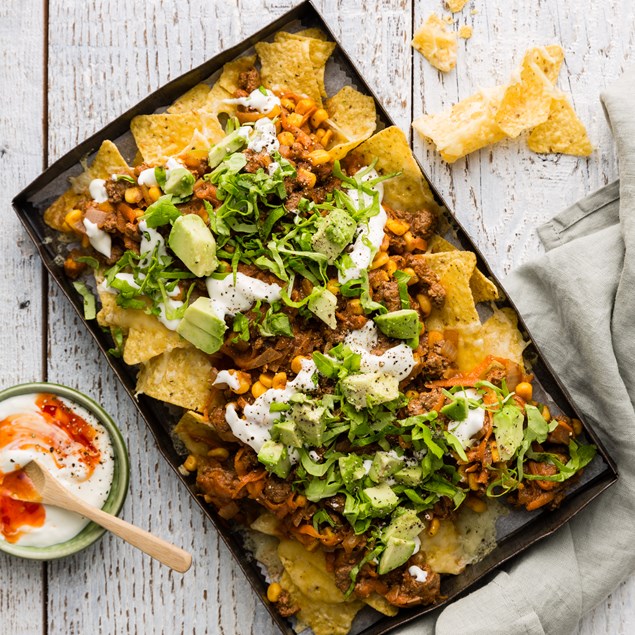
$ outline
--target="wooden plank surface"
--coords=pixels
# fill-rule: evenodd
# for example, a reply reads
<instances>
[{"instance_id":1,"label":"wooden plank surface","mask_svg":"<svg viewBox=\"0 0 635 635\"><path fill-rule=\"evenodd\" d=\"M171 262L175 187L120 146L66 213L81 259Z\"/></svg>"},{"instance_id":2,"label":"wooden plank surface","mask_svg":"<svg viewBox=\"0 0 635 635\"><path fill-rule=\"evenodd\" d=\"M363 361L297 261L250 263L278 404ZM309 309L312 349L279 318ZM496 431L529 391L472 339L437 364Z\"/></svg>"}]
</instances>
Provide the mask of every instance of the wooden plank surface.
<instances>
[{"instance_id":1,"label":"wooden plank surface","mask_svg":"<svg viewBox=\"0 0 635 635\"><path fill-rule=\"evenodd\" d=\"M156 88L252 33L296 4L295 0L241 0L236 2L156 0L130 4L105 0L48 0L48 25L40 2L11 0L0 5L0 57L3 86L13 86L0 114L0 195L10 231L2 233L6 274L0 277L3 324L16 324L15 331L1 333L3 386L44 376L74 386L103 402L122 428L132 456L131 489L122 516L192 551L195 565L187 575L172 574L111 536L79 555L47 566L0 558L0 633L251 633L258 635L275 632L274 626L225 548L161 458L145 428L81 324L53 285L45 308L41 306L40 264L7 208L11 195L38 172L47 154L52 161ZM473 0L456 18L458 24L473 24L474 38L460 43L457 70L443 77L408 46L414 29L432 10L445 14L442 1L380 0L322 0L316 3L395 121L407 131L413 116L445 107L479 89L505 81L529 45L560 42L567 54L558 84L570 94L598 150L589 160L531 154L520 140L502 143L448 167L415 138L415 148L437 187L475 239L498 275L540 252L534 227L563 207L616 176L617 168L609 132L598 104L599 91L620 74L634 53L632 26L635 20L632 0L578 0L574 13L555 0ZM631 579L581 622L580 633L631 633L635 628L635 579ZM48 74L48 136L42 148L42 81ZM44 66L45 33L48 37L48 67ZM47 366L43 368L43 332L46 338Z\"/></svg>"}]
</instances>

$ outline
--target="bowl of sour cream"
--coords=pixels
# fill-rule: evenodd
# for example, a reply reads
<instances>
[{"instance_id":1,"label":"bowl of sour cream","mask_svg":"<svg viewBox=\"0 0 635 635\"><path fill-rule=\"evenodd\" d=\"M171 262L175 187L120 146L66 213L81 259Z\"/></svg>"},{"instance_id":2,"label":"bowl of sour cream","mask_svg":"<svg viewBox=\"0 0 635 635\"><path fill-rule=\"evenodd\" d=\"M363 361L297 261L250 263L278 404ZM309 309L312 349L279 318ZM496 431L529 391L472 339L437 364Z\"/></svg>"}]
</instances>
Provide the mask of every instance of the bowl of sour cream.
<instances>
[{"instance_id":1,"label":"bowl of sour cream","mask_svg":"<svg viewBox=\"0 0 635 635\"><path fill-rule=\"evenodd\" d=\"M34 494L31 482L21 468L34 458L40 463L71 492L90 504L112 514L119 514L127 495L129 480L129 462L127 449L120 432L109 415L96 402L74 389L51 383L27 383L0 391L0 550L21 557L40 560L60 558L77 552L89 546L102 536L105 530L77 514L51 506L17 500L15 496Z\"/></svg>"}]
</instances>

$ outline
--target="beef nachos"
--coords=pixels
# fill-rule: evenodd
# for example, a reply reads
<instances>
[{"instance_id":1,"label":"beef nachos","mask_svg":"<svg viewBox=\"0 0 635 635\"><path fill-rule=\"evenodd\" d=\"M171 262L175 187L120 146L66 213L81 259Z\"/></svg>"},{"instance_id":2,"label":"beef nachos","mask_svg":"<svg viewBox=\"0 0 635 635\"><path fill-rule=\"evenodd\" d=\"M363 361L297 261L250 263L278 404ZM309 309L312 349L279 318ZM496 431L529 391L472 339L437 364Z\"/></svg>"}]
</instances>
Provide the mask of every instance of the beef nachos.
<instances>
[{"instance_id":1,"label":"beef nachos","mask_svg":"<svg viewBox=\"0 0 635 635\"><path fill-rule=\"evenodd\" d=\"M329 98L324 83L324 66L335 45L311 29L297 34L279 33L274 42L255 45L257 54L229 62L214 85L199 84L163 112L135 117L130 126L140 154L130 167L111 142L104 142L92 164L45 213L46 223L68 235L70 246L64 267L84 299L86 314L112 333L114 354L139 367L136 391L186 410L175 431L189 453L182 470L195 474L201 496L225 519L250 529L249 539L271 582L268 596L280 612L319 633L346 633L364 602L384 613L440 600L440 575L457 573L491 547L497 498L528 510L557 505L594 455L594 447L580 442L581 422L557 415L534 399L531 374L523 361L524 342L512 310L496 308L497 287L476 268L476 255L454 247L448 227L401 131L393 127L376 132L374 100L347 85ZM100 304L98 314L88 277L92 271Z\"/></svg>"}]
</instances>

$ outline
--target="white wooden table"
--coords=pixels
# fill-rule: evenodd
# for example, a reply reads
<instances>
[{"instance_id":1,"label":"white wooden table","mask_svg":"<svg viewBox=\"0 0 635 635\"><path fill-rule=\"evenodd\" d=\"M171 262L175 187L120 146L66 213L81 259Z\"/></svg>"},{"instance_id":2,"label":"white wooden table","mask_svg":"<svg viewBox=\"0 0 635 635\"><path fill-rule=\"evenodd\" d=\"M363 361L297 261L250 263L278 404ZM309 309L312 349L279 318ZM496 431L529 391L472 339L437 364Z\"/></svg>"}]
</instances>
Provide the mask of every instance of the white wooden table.
<instances>
[{"instance_id":1,"label":"white wooden table","mask_svg":"<svg viewBox=\"0 0 635 635\"><path fill-rule=\"evenodd\" d=\"M0 5L0 202L2 214L0 287L0 386L43 379L71 385L100 400L117 420L127 440L132 460L131 487L122 517L169 538L193 552L195 565L187 575L172 574L110 535L75 558L42 564L0 556L0 635L115 633L232 633L261 635L276 632L273 624L215 532L161 458L142 422L81 324L44 272L35 251L10 208L10 199L51 162L159 86L249 35L296 4L296 0L129 0L1 0ZM506 81L528 46L560 42L567 52L558 84L569 93L598 150L588 160L562 156L534 156L521 141L502 143L447 166L415 139L415 149L440 191L472 235L499 275L541 252L534 228L561 208L617 177L617 166L612 141L598 101L600 92L634 62L635 2L629 0L472 0L456 18L458 25L473 24L474 38L460 42L457 69L444 77L408 46L414 30L432 9L444 15L442 0L317 0L321 10L390 113L404 130L421 111L434 112L481 88ZM635 633L635 580L633 576L579 624L582 635Z\"/></svg>"}]
</instances>

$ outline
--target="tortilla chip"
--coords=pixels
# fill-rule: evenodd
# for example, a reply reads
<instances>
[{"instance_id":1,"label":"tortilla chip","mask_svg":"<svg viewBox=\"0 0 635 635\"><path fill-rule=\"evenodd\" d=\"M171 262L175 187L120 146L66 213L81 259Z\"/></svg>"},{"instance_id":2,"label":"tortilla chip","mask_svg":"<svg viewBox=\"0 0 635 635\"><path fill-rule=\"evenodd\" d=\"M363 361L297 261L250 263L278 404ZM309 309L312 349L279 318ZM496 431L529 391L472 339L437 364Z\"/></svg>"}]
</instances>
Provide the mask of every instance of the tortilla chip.
<instances>
[{"instance_id":1,"label":"tortilla chip","mask_svg":"<svg viewBox=\"0 0 635 635\"><path fill-rule=\"evenodd\" d=\"M523 131L534 127L546 121L549 114L552 99L556 96L553 86L559 72L564 56L563 49L557 45L552 45L547 47L536 47L526 52L517 78L508 86L506 90L495 118L499 126L508 136L515 138Z\"/></svg>"},{"instance_id":2,"label":"tortilla chip","mask_svg":"<svg viewBox=\"0 0 635 635\"><path fill-rule=\"evenodd\" d=\"M394 616L398 614L398 608L388 602L385 597L373 592L370 596L364 599L363 602L380 613L387 616Z\"/></svg>"},{"instance_id":3,"label":"tortilla chip","mask_svg":"<svg viewBox=\"0 0 635 635\"><path fill-rule=\"evenodd\" d=\"M528 137L528 146L534 153L559 153L580 156L588 156L594 151L584 125L577 116L572 106L565 96L561 96L552 100L548 120L534 128Z\"/></svg>"},{"instance_id":4,"label":"tortilla chip","mask_svg":"<svg viewBox=\"0 0 635 635\"><path fill-rule=\"evenodd\" d=\"M488 90L484 90L456 104L448 111L432 115L424 115L413 121L413 126L422 136L431 140L437 147L443 159L450 163L474 151L502 140L506 136L496 122L495 117L505 90L504 85Z\"/></svg>"},{"instance_id":5,"label":"tortilla chip","mask_svg":"<svg viewBox=\"0 0 635 635\"><path fill-rule=\"evenodd\" d=\"M497 286L490 280L476 267L470 279L470 286L475 303L493 301L498 299L499 295ZM458 251L459 248L436 234L428 240L428 253L436 253L452 251Z\"/></svg>"},{"instance_id":6,"label":"tortilla chip","mask_svg":"<svg viewBox=\"0 0 635 635\"><path fill-rule=\"evenodd\" d=\"M206 105L208 95L210 91L210 87L203 83L201 83L196 85L178 98L174 102L171 106L167 108L167 112L173 114L193 111L197 109L202 108Z\"/></svg>"},{"instance_id":7,"label":"tortilla chip","mask_svg":"<svg viewBox=\"0 0 635 635\"><path fill-rule=\"evenodd\" d=\"M278 547L278 554L285 570L280 580L281 586L288 591L292 599L300 608L297 619L311 628L315 635L347 635L356 614L363 607L363 603L358 601L346 601L343 594L336 586L333 576L326 571L326 562L322 551L309 552L298 541L282 539ZM298 628L298 632L304 629Z\"/></svg>"},{"instance_id":8,"label":"tortilla chip","mask_svg":"<svg viewBox=\"0 0 635 635\"><path fill-rule=\"evenodd\" d=\"M328 36L320 29L316 27L300 30L295 34L297 35L324 41L328 40Z\"/></svg>"},{"instance_id":9,"label":"tortilla chip","mask_svg":"<svg viewBox=\"0 0 635 635\"><path fill-rule=\"evenodd\" d=\"M101 145L95 156L93 163L80 175L71 179L72 187L59 197L44 213L44 220L48 226L59 231L69 231L64 222L65 215L79 204L85 196L90 182L94 179L109 179L113 173L128 173L129 166L113 142L105 140Z\"/></svg>"},{"instance_id":10,"label":"tortilla chip","mask_svg":"<svg viewBox=\"0 0 635 635\"><path fill-rule=\"evenodd\" d=\"M212 448L218 446L221 442L215 429L203 416L196 412L188 411L181 418L175 427L174 432L179 439L183 442L189 453L198 456L207 456L208 451Z\"/></svg>"},{"instance_id":11,"label":"tortilla chip","mask_svg":"<svg viewBox=\"0 0 635 635\"><path fill-rule=\"evenodd\" d=\"M211 383L212 363L206 354L195 348L182 349L177 348L152 358L143 365L138 377L136 389L137 394L145 394L156 399L191 410L202 412L212 398L214 390Z\"/></svg>"},{"instance_id":12,"label":"tortilla chip","mask_svg":"<svg viewBox=\"0 0 635 635\"><path fill-rule=\"evenodd\" d=\"M391 126L377 133L357 147L353 153L360 161L362 165L369 165L373 160L377 160L375 167L380 175L401 172L398 176L388 180L383 183L384 190L383 203L392 208L412 212L425 208L438 212L439 208L430 189L429 185L422 173L412 153L405 135L397 126Z\"/></svg>"},{"instance_id":13,"label":"tortilla chip","mask_svg":"<svg viewBox=\"0 0 635 635\"><path fill-rule=\"evenodd\" d=\"M320 92L323 97L327 96L324 82L325 68L326 64L336 45L336 43L314 38L305 35L283 32L279 32L275 35L274 42L283 42L291 40L303 41L307 41L309 45L309 54Z\"/></svg>"},{"instance_id":14,"label":"tortilla chip","mask_svg":"<svg viewBox=\"0 0 635 635\"><path fill-rule=\"evenodd\" d=\"M199 111L172 114L168 113L136 116L131 123L131 131L145 162L152 164L160 163L167 158L178 154L190 146L197 130L208 141L208 147L222 138L224 134L218 120L214 115Z\"/></svg>"},{"instance_id":15,"label":"tortilla chip","mask_svg":"<svg viewBox=\"0 0 635 635\"><path fill-rule=\"evenodd\" d=\"M256 64L256 55L251 55L238 58L224 65L220 77L217 84L228 93L229 97L233 97L234 93L239 87L238 80L241 73L249 70Z\"/></svg>"},{"instance_id":16,"label":"tortilla chip","mask_svg":"<svg viewBox=\"0 0 635 635\"><path fill-rule=\"evenodd\" d=\"M462 25L459 29L458 34L459 38L466 39L468 39L472 37L473 33L473 28L469 25Z\"/></svg>"},{"instance_id":17,"label":"tortilla chip","mask_svg":"<svg viewBox=\"0 0 635 635\"><path fill-rule=\"evenodd\" d=\"M492 355L509 359L523 366L523 351L528 343L524 339L517 326L518 322L515 312L509 308L502 308L495 311L491 317L487 319L482 326L460 330L459 342L457 359L458 367L461 372L468 372L482 362L486 355Z\"/></svg>"},{"instance_id":18,"label":"tortilla chip","mask_svg":"<svg viewBox=\"0 0 635 635\"><path fill-rule=\"evenodd\" d=\"M456 66L457 52L457 36L455 32L448 29L448 25L433 12L415 33L412 42L412 46L424 56L430 63L434 67L443 72L449 72Z\"/></svg>"},{"instance_id":19,"label":"tortilla chip","mask_svg":"<svg viewBox=\"0 0 635 635\"><path fill-rule=\"evenodd\" d=\"M327 148L333 159L340 159L366 139L372 135L376 127L376 113L374 100L371 96L364 95L350 86L345 86L337 93L326 101L326 110L328 111L330 124L335 132L333 144Z\"/></svg>"},{"instance_id":20,"label":"tortilla chip","mask_svg":"<svg viewBox=\"0 0 635 635\"><path fill-rule=\"evenodd\" d=\"M426 321L427 328L433 330L440 330L478 324L479 318L470 287L470 279L477 263L475 253L463 251L452 251L433 254L424 254L419 257L439 276L441 284L446 292L445 303L440 309L434 308Z\"/></svg>"},{"instance_id":21,"label":"tortilla chip","mask_svg":"<svg viewBox=\"0 0 635 635\"><path fill-rule=\"evenodd\" d=\"M302 94L313 99L321 106L322 101L319 87L311 60L309 39L297 40L270 43L262 42L255 45L261 64L261 78L264 86L272 90L290 91Z\"/></svg>"},{"instance_id":22,"label":"tortilla chip","mask_svg":"<svg viewBox=\"0 0 635 635\"><path fill-rule=\"evenodd\" d=\"M468 0L444 0L447 7L452 13L456 13L461 11L464 7L467 4Z\"/></svg>"},{"instance_id":23,"label":"tortilla chip","mask_svg":"<svg viewBox=\"0 0 635 635\"><path fill-rule=\"evenodd\" d=\"M108 292L100 292L99 295L102 307L97 315L97 321L101 327L118 327L124 330L127 336L124 346L123 358L126 364L133 365L146 362L152 358L176 348L192 348L191 344L175 332L168 329L154 316L146 314L143 310L128 309L120 307L116 302L116 295Z\"/></svg>"}]
</instances>

